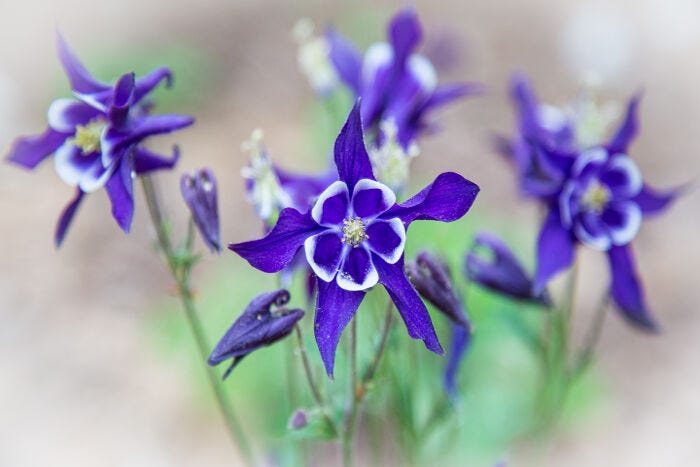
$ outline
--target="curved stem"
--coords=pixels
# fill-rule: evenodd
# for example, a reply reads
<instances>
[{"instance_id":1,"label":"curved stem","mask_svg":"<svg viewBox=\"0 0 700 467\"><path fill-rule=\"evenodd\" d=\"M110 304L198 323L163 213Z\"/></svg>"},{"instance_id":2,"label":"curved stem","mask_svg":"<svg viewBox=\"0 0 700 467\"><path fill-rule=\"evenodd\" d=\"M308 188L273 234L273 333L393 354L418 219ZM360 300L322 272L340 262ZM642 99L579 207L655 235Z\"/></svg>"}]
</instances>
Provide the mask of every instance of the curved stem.
<instances>
[{"instance_id":1,"label":"curved stem","mask_svg":"<svg viewBox=\"0 0 700 467\"><path fill-rule=\"evenodd\" d=\"M607 289L593 318L593 321L587 333L583 347L575 360L572 368L570 377L574 379L581 375L587 369L591 362L597 345L601 335L610 298L610 291Z\"/></svg>"},{"instance_id":2,"label":"curved stem","mask_svg":"<svg viewBox=\"0 0 700 467\"><path fill-rule=\"evenodd\" d=\"M177 285L178 294L184 309L188 324L192 332L211 387L231 438L248 465L254 465L254 459L251 448L214 369L206 364L210 348L195 306L189 281L191 262L180 264L177 254L173 248L170 237L155 190L152 179L148 176L142 176L141 180L151 220L156 231L160 250L164 255L168 268ZM186 244L187 254L191 256L192 234L192 222L190 222Z\"/></svg>"}]
</instances>

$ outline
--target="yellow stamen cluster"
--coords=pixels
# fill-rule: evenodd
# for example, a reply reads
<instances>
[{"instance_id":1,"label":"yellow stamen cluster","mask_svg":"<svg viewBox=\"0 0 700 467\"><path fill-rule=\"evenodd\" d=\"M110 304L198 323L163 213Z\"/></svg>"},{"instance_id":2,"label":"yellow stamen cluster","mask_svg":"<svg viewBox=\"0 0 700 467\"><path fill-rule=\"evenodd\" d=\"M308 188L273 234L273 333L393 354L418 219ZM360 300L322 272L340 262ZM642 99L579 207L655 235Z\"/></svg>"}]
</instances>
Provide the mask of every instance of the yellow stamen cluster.
<instances>
[{"instance_id":1,"label":"yellow stamen cluster","mask_svg":"<svg viewBox=\"0 0 700 467\"><path fill-rule=\"evenodd\" d=\"M349 217L343 221L343 235L342 242L349 245L356 247L365 240L369 239L369 237L365 232L366 227L363 221L358 217Z\"/></svg>"},{"instance_id":2,"label":"yellow stamen cluster","mask_svg":"<svg viewBox=\"0 0 700 467\"><path fill-rule=\"evenodd\" d=\"M72 140L72 144L81 149L83 155L87 155L99 151L102 131L105 129L106 123L102 118L95 118L87 123L86 125L77 125L74 137Z\"/></svg>"},{"instance_id":3,"label":"yellow stamen cluster","mask_svg":"<svg viewBox=\"0 0 700 467\"><path fill-rule=\"evenodd\" d=\"M611 197L611 193L608 187L598 182L593 182L587 189L584 194L582 200L585 207L597 213L601 213L605 208L609 202Z\"/></svg>"}]
</instances>

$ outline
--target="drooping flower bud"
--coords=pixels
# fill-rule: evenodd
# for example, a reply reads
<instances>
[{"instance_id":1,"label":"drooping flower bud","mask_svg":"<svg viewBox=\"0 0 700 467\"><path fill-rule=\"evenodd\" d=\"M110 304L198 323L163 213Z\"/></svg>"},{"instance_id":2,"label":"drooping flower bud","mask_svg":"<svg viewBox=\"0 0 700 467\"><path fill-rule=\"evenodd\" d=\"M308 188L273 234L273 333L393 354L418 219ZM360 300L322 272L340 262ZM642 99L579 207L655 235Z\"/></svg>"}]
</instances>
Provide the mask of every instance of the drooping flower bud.
<instances>
[{"instance_id":1,"label":"drooping flower bud","mask_svg":"<svg viewBox=\"0 0 700 467\"><path fill-rule=\"evenodd\" d=\"M190 210L193 219L202 237L212 252L220 252L220 236L217 197L217 189L216 180L213 172L207 168L203 168L191 174L183 174L181 178L181 192L184 199Z\"/></svg>"}]
</instances>

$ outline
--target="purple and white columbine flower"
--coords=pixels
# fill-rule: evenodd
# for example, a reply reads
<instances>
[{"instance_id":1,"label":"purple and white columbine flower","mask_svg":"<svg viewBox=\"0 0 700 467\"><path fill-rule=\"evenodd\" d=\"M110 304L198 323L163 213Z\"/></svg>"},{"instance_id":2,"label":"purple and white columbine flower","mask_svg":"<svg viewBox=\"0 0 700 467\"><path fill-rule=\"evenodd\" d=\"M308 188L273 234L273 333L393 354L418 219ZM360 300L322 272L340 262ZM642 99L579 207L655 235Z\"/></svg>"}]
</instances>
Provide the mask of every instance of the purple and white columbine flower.
<instances>
[{"instance_id":1,"label":"purple and white columbine flower","mask_svg":"<svg viewBox=\"0 0 700 467\"><path fill-rule=\"evenodd\" d=\"M630 100L625 120L607 145L587 149L576 155L563 181L561 190L547 203L549 211L539 235L537 249L537 271L535 277L535 292L540 292L551 278L571 265L574 257L574 246L579 242L607 253L612 277L611 292L613 299L628 320L643 329L654 330L656 326L646 306L642 288L636 272L630 243L638 231L644 217L662 212L680 194L679 189L660 194L644 184L640 171L628 155L628 147L638 132L637 110L639 98Z\"/></svg>"},{"instance_id":2,"label":"purple and white columbine flower","mask_svg":"<svg viewBox=\"0 0 700 467\"><path fill-rule=\"evenodd\" d=\"M316 340L328 374L332 376L336 348L342 331L353 317L368 289L379 283L387 290L403 319L411 337L423 340L427 348L439 354L443 353L425 305L407 278L404 268L404 251L406 231L413 220L434 220L449 222L459 219L469 210L479 190L477 186L456 173L443 173L430 185L402 204L397 204L395 194L386 186L376 181L364 143L359 101L351 112L335 143L334 156L339 178L321 194L310 211L302 213L292 208L283 209L276 224L267 236L259 240L229 245L229 248L248 261L253 267L268 273L278 272L290 263L302 247L307 260L317 277L318 293L314 328Z\"/></svg>"},{"instance_id":3,"label":"purple and white columbine flower","mask_svg":"<svg viewBox=\"0 0 700 467\"><path fill-rule=\"evenodd\" d=\"M171 70L162 67L136 80L133 72L125 74L113 85L102 83L93 78L59 35L58 40L58 55L70 82L74 97L57 99L50 105L47 116L49 125L44 134L17 139L7 160L31 170L53 153L56 171L61 179L69 185L77 188L75 197L64 210L59 220L55 235L56 246L61 244L74 215L84 195L105 187L111 201L113 217L125 232L129 231L133 215L133 178L138 175L172 167L178 159L177 149L172 157L160 156L138 145L149 136L171 132L192 125L192 117L179 115L147 115L150 107L144 98L163 81L170 84Z\"/></svg>"},{"instance_id":4,"label":"purple and white columbine flower","mask_svg":"<svg viewBox=\"0 0 700 467\"><path fill-rule=\"evenodd\" d=\"M397 13L388 24L388 42L375 43L368 48L363 57L353 44L333 29L328 30L326 36L330 45L330 58L340 78L357 96L362 98L362 117L366 130L377 134L376 142L379 146L383 138L379 124L383 121L392 119L398 129L398 139L404 148L408 148L420 132L433 130L434 126L426 120L429 112L458 98L481 93L481 86L474 83L455 83L439 85L435 69L428 59L415 51L422 39L422 29L414 9L408 8Z\"/></svg>"}]
</instances>

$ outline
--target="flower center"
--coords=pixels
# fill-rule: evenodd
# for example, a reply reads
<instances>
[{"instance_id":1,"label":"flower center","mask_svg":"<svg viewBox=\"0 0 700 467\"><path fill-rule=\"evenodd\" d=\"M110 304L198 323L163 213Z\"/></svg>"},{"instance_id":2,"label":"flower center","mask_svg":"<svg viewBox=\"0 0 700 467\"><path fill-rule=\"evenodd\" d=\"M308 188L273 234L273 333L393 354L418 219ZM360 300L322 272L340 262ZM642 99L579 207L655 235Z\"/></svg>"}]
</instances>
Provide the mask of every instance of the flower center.
<instances>
[{"instance_id":1,"label":"flower center","mask_svg":"<svg viewBox=\"0 0 700 467\"><path fill-rule=\"evenodd\" d=\"M369 237L365 232L366 225L364 223L359 217L349 217L343 221L343 235L342 242L349 245L356 247L365 240L369 239Z\"/></svg>"},{"instance_id":2,"label":"flower center","mask_svg":"<svg viewBox=\"0 0 700 467\"><path fill-rule=\"evenodd\" d=\"M101 134L106 125L106 121L99 117L89 121L86 125L76 125L76 129L72 144L81 149L83 155L87 155L99 151L100 147Z\"/></svg>"},{"instance_id":3,"label":"flower center","mask_svg":"<svg viewBox=\"0 0 700 467\"><path fill-rule=\"evenodd\" d=\"M600 214L608 204L611 197L611 193L608 187L596 181L594 181L587 189L584 194L582 200L584 206L588 209Z\"/></svg>"}]
</instances>

